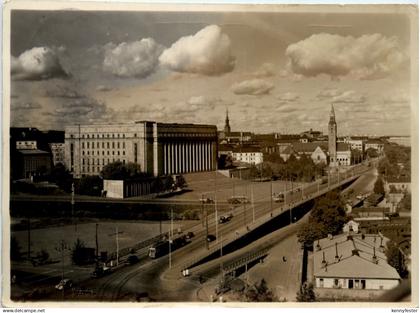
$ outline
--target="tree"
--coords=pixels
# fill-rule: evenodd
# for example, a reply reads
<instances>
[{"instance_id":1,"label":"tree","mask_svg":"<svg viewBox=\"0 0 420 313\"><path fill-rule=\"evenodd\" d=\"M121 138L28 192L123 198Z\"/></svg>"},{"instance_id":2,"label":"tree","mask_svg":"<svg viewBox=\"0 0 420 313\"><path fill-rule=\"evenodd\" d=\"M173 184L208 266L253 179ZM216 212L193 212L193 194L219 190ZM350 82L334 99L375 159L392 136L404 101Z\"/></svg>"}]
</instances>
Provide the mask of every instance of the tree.
<instances>
[{"instance_id":1,"label":"tree","mask_svg":"<svg viewBox=\"0 0 420 313\"><path fill-rule=\"evenodd\" d=\"M401 277L402 278L406 278L408 275L408 271L405 263L404 256L400 250L400 249L396 243L390 240L387 244L387 248L385 252L387 259L388 264L395 268Z\"/></svg>"},{"instance_id":2,"label":"tree","mask_svg":"<svg viewBox=\"0 0 420 313\"><path fill-rule=\"evenodd\" d=\"M306 282L302 284L297 294L296 299L299 302L315 302L316 300L316 296L314 290L313 284L311 283Z\"/></svg>"},{"instance_id":3,"label":"tree","mask_svg":"<svg viewBox=\"0 0 420 313\"><path fill-rule=\"evenodd\" d=\"M284 162L284 160L283 160L278 152L274 152L264 157L264 159L265 161L274 163L283 164Z\"/></svg>"},{"instance_id":4,"label":"tree","mask_svg":"<svg viewBox=\"0 0 420 313\"><path fill-rule=\"evenodd\" d=\"M378 152L377 150L373 148L370 148L365 151L366 155L370 158L374 158L378 157Z\"/></svg>"},{"instance_id":5,"label":"tree","mask_svg":"<svg viewBox=\"0 0 420 313\"><path fill-rule=\"evenodd\" d=\"M260 281L259 285L258 283L248 290L245 295L248 302L270 302L277 301L277 300L273 293L268 287L266 282L264 278Z\"/></svg>"},{"instance_id":6,"label":"tree","mask_svg":"<svg viewBox=\"0 0 420 313\"><path fill-rule=\"evenodd\" d=\"M398 210L401 211L411 211L411 194L406 192L404 196L398 205Z\"/></svg>"},{"instance_id":7,"label":"tree","mask_svg":"<svg viewBox=\"0 0 420 313\"><path fill-rule=\"evenodd\" d=\"M73 177L72 176L62 163L57 163L52 169L49 177L49 181L55 183L58 187L66 192L71 192L71 186L73 181Z\"/></svg>"},{"instance_id":8,"label":"tree","mask_svg":"<svg viewBox=\"0 0 420 313\"><path fill-rule=\"evenodd\" d=\"M374 193L384 195L385 192L382 178L381 176L378 176L374 186Z\"/></svg>"},{"instance_id":9,"label":"tree","mask_svg":"<svg viewBox=\"0 0 420 313\"><path fill-rule=\"evenodd\" d=\"M121 180L144 177L150 177L151 175L147 173L142 172L140 165L130 162L125 164L120 161L115 161L117 162L110 163L103 167L102 172L101 170L101 175L104 179Z\"/></svg>"},{"instance_id":10,"label":"tree","mask_svg":"<svg viewBox=\"0 0 420 313\"><path fill-rule=\"evenodd\" d=\"M345 222L347 222L347 218L344 207L342 205L339 193L333 191L328 193L317 201L312 209L307 223L302 225L298 232L298 239L300 243L307 247L311 247L314 241L325 237L329 234L338 234L341 230Z\"/></svg>"},{"instance_id":11,"label":"tree","mask_svg":"<svg viewBox=\"0 0 420 313\"><path fill-rule=\"evenodd\" d=\"M85 246L85 243L81 240L78 237L76 241L74 244L74 246L71 253L72 262L77 265L83 265L85 260L84 250Z\"/></svg>"},{"instance_id":12,"label":"tree","mask_svg":"<svg viewBox=\"0 0 420 313\"><path fill-rule=\"evenodd\" d=\"M19 243L16 238L17 237L11 236L10 245L10 257L12 261L16 261L21 260L22 256L21 255L21 248Z\"/></svg>"},{"instance_id":13,"label":"tree","mask_svg":"<svg viewBox=\"0 0 420 313\"><path fill-rule=\"evenodd\" d=\"M100 196L103 188L103 183L102 179L98 176L85 176L80 179L78 188L78 192L79 194L95 196Z\"/></svg>"}]
</instances>

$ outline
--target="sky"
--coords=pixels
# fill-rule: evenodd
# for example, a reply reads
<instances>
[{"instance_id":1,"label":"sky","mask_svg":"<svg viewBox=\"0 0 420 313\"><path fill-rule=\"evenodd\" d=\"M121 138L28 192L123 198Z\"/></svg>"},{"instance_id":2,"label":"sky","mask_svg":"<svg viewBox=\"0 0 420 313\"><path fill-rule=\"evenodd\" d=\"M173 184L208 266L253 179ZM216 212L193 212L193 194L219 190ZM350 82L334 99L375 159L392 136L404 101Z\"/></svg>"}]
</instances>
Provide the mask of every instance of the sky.
<instances>
[{"instance_id":1,"label":"sky","mask_svg":"<svg viewBox=\"0 0 420 313\"><path fill-rule=\"evenodd\" d=\"M411 106L416 105L410 98L410 48L410 19L404 12L391 14L369 13L351 13L273 12L253 12L249 9L241 12L207 12L59 11L13 11L11 18L11 89L10 102L12 127L36 127L40 129L64 129L65 125L89 123L111 123L147 120L166 122L210 124L223 128L226 110L229 111L230 124L233 131L250 131L258 133L298 133L312 128L326 132L331 108L334 104L339 135L410 135Z\"/></svg>"}]
</instances>

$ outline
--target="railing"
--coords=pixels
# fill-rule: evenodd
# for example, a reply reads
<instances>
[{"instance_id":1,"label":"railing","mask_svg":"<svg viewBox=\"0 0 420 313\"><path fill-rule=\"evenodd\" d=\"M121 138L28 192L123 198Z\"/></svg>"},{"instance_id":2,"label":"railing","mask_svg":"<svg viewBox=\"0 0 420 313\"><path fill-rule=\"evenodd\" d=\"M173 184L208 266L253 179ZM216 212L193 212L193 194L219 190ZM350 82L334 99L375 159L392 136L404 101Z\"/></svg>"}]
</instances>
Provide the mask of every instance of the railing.
<instances>
[{"instance_id":1,"label":"railing","mask_svg":"<svg viewBox=\"0 0 420 313\"><path fill-rule=\"evenodd\" d=\"M267 248L254 252L250 252L248 253L244 256L238 258L238 259L231 261L225 265L224 263L222 266L224 276L225 275L230 273L242 267L246 264L248 264L264 257L268 254L269 249Z\"/></svg>"}]
</instances>

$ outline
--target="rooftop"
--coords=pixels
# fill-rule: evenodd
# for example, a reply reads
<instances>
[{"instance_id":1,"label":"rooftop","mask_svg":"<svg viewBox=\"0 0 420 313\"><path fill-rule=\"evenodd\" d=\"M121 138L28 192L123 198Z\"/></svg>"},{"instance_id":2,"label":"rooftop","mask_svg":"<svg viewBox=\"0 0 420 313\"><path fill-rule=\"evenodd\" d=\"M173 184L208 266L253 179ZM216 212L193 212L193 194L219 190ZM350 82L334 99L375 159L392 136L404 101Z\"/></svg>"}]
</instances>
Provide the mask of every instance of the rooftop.
<instances>
[{"instance_id":1,"label":"rooftop","mask_svg":"<svg viewBox=\"0 0 420 313\"><path fill-rule=\"evenodd\" d=\"M341 234L330 238L324 238L319 241L320 250L317 247L318 241L314 241L314 253L313 257L314 265L314 277L320 277L360 278L381 279L401 279L395 268L388 264L383 249L389 239L383 236L381 241L381 235L371 234L363 235L350 232ZM377 263L372 260L375 254ZM336 257L336 248L337 246L338 260ZM322 263L324 259L327 263Z\"/></svg>"},{"instance_id":2,"label":"rooftop","mask_svg":"<svg viewBox=\"0 0 420 313\"><path fill-rule=\"evenodd\" d=\"M36 149L20 149L22 150L18 150L18 152L25 155L29 155L44 154L48 154L50 153L42 150Z\"/></svg>"}]
</instances>

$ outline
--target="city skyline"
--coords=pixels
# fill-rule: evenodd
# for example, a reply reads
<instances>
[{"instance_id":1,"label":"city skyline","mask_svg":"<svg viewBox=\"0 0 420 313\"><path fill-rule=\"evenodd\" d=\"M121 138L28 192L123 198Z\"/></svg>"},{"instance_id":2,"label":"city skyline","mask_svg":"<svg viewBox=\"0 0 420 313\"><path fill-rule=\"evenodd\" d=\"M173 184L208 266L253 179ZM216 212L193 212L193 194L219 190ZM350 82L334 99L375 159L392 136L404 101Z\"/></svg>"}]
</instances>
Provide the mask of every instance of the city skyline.
<instances>
[{"instance_id":1,"label":"city skyline","mask_svg":"<svg viewBox=\"0 0 420 313\"><path fill-rule=\"evenodd\" d=\"M79 12L17 11L12 13L11 54L11 126L30 126L42 129L61 129L67 124L101 122L124 122L130 120L155 120L159 122L198 123L213 124L222 130L225 108L229 109L233 130L251 131L255 133L298 133L311 128L326 132L329 107L334 104L337 112L338 134L410 135L410 93L410 23L408 14L387 14L369 13L370 18L360 13L334 14L305 13L211 12L195 12L188 14L181 12Z\"/></svg>"}]
</instances>

